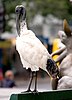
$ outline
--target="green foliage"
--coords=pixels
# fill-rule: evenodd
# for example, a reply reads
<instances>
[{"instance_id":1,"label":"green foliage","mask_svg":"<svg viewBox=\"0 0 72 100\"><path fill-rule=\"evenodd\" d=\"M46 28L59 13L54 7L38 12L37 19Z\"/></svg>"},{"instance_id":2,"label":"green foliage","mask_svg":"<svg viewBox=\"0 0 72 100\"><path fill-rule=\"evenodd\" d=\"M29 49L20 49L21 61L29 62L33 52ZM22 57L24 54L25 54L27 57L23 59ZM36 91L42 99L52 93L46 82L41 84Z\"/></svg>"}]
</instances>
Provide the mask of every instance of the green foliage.
<instances>
[{"instance_id":1,"label":"green foliage","mask_svg":"<svg viewBox=\"0 0 72 100\"><path fill-rule=\"evenodd\" d=\"M6 13L8 14L16 12L15 11L15 6L20 4L24 1L26 1L27 6L26 4L26 6L28 11L29 11L29 15L32 16L30 15L34 16L36 13L40 13L44 16L46 16L48 14L52 14L60 18L70 17L68 16L72 15L72 4L68 1L70 0L3 0L6 8ZM32 1L34 4L34 8L31 9L29 6L29 3Z\"/></svg>"},{"instance_id":2,"label":"green foliage","mask_svg":"<svg viewBox=\"0 0 72 100\"><path fill-rule=\"evenodd\" d=\"M22 3L24 1L26 1L27 5L27 9L31 9L29 8L29 4L31 1L34 2L35 7L34 5L35 8L30 10L33 10L29 13L32 14L32 15L38 12L42 14L44 16L46 16L48 14L53 14L58 17L60 18L64 18L64 17L72 14L72 8L71 10L72 6L72 4L68 1L70 0L4 0L4 3L6 8L6 12L7 14L14 13L15 6ZM34 12L35 10L35 13Z\"/></svg>"},{"instance_id":3,"label":"green foliage","mask_svg":"<svg viewBox=\"0 0 72 100\"><path fill-rule=\"evenodd\" d=\"M20 4L24 1L25 2L26 1L27 16L28 21L34 17L37 13L41 13L43 16L47 16L48 14L52 14L57 17L61 19L67 18L65 19L69 20L72 19L72 5L69 0L3 0L3 1L5 5L6 10L6 14L10 15L11 13L15 13L15 6ZM29 3L30 5L30 2L33 2L34 6L35 7L30 7Z\"/></svg>"},{"instance_id":4,"label":"green foliage","mask_svg":"<svg viewBox=\"0 0 72 100\"><path fill-rule=\"evenodd\" d=\"M6 14L14 13L15 11L15 9L16 5L21 4L21 2L24 0L3 0L6 10Z\"/></svg>"},{"instance_id":5,"label":"green foliage","mask_svg":"<svg viewBox=\"0 0 72 100\"><path fill-rule=\"evenodd\" d=\"M45 16L48 14L52 14L56 16L57 17L64 19L65 18L69 18L70 16L71 14L72 16L72 9L71 11L72 6L70 2L68 1L70 0L35 0L36 5L36 9L37 8L39 12L41 12L42 15ZM69 14L69 12L70 12L70 13Z\"/></svg>"}]
</instances>

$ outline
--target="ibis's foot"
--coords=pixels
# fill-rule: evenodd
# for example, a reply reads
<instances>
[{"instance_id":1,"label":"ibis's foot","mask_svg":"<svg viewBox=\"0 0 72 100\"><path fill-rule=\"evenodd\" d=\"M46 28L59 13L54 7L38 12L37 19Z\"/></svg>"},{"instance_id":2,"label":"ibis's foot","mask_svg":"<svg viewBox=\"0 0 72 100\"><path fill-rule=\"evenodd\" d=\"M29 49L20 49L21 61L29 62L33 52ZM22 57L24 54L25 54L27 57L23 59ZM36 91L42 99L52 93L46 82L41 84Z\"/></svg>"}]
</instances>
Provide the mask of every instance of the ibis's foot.
<instances>
[{"instance_id":1,"label":"ibis's foot","mask_svg":"<svg viewBox=\"0 0 72 100\"><path fill-rule=\"evenodd\" d=\"M35 94L35 93L39 94L39 93L37 90L33 90L35 91L31 91Z\"/></svg>"},{"instance_id":2,"label":"ibis's foot","mask_svg":"<svg viewBox=\"0 0 72 100\"><path fill-rule=\"evenodd\" d=\"M29 89L27 90L20 93L29 93L33 92Z\"/></svg>"}]
</instances>

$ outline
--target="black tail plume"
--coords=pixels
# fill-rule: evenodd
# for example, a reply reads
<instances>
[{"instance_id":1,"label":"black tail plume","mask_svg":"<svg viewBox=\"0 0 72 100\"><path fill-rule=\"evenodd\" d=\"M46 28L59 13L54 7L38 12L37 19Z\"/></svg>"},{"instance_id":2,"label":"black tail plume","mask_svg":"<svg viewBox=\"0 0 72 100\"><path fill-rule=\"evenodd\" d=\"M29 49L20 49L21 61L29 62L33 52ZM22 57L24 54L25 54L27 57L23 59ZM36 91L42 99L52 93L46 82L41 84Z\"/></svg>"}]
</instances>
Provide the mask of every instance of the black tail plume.
<instances>
[{"instance_id":1,"label":"black tail plume","mask_svg":"<svg viewBox=\"0 0 72 100\"><path fill-rule=\"evenodd\" d=\"M53 77L51 78L59 78L59 69L57 65L54 60L50 59L48 59L47 62L47 67L46 68L51 76Z\"/></svg>"}]
</instances>

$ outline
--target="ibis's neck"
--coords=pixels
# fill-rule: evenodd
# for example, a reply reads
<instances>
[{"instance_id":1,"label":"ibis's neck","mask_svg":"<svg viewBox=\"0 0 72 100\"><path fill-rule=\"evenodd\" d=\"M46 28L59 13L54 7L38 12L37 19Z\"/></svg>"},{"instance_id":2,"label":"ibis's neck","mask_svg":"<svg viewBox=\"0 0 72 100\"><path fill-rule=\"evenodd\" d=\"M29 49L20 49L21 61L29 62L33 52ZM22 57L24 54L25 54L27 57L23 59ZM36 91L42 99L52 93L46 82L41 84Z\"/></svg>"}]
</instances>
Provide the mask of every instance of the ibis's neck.
<instances>
[{"instance_id":1,"label":"ibis's neck","mask_svg":"<svg viewBox=\"0 0 72 100\"><path fill-rule=\"evenodd\" d=\"M27 26L26 21L22 21L20 24L20 32L21 34L25 31L27 30Z\"/></svg>"}]
</instances>

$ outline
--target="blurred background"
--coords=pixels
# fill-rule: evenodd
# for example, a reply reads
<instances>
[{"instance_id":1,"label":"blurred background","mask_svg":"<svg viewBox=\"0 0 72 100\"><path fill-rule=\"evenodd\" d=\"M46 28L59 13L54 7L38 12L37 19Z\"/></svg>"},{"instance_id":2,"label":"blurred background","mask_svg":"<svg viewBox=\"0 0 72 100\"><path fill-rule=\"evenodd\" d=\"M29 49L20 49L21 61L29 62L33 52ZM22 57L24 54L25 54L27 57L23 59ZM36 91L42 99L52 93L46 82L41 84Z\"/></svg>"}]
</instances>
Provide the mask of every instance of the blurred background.
<instances>
[{"instance_id":1,"label":"blurred background","mask_svg":"<svg viewBox=\"0 0 72 100\"><path fill-rule=\"evenodd\" d=\"M53 49L53 45L54 39L58 38L58 36L57 34L59 30L62 30L62 23L64 18L67 19L70 25L71 28L72 26L72 5L71 0L0 0L0 83L7 77L13 78L15 82L14 85L14 86L21 87L26 87L29 79L30 77L30 70L31 69L27 70L23 68L18 54L15 48L15 39L17 35L16 29L15 14L15 9L16 5L20 5L21 4L25 6L27 11L27 20L28 28L34 31L36 35L41 41L45 46L48 49L49 53L52 53ZM44 84L40 86L43 87L43 86L49 89L50 87L50 79L49 81L48 76L44 71L40 70L38 73L39 83L42 84L42 83ZM13 71L11 72L5 73L8 71ZM0 85L2 87L6 87L1 85Z\"/></svg>"}]
</instances>

